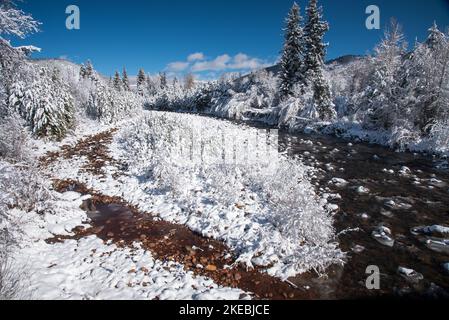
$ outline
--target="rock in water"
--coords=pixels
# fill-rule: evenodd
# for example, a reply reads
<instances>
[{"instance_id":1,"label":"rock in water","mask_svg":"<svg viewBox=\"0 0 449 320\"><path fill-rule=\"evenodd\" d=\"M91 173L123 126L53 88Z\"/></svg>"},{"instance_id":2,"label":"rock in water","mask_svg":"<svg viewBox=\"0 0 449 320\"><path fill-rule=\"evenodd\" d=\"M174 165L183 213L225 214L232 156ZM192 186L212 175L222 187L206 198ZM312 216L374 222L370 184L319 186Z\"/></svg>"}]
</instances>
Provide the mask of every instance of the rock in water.
<instances>
[{"instance_id":1,"label":"rock in water","mask_svg":"<svg viewBox=\"0 0 449 320\"><path fill-rule=\"evenodd\" d=\"M411 229L411 233L415 235L422 235L434 237L440 237L445 238L449 236L449 228L447 227L442 226L438 225L434 225L432 226L424 226L418 227Z\"/></svg>"},{"instance_id":2,"label":"rock in water","mask_svg":"<svg viewBox=\"0 0 449 320\"><path fill-rule=\"evenodd\" d=\"M372 237L377 241L383 245L390 247L394 246L395 241L391 236L392 232L389 228L382 226L378 226L372 233Z\"/></svg>"},{"instance_id":3,"label":"rock in water","mask_svg":"<svg viewBox=\"0 0 449 320\"><path fill-rule=\"evenodd\" d=\"M424 276L420 273L416 272L415 270L402 267L399 267L397 273L409 282L415 284L419 283L420 281L424 279Z\"/></svg>"},{"instance_id":4,"label":"rock in water","mask_svg":"<svg viewBox=\"0 0 449 320\"><path fill-rule=\"evenodd\" d=\"M430 249L437 252L447 254L449 254L449 240L445 239L439 239L441 240L434 239L430 239L426 241L426 246Z\"/></svg>"}]
</instances>

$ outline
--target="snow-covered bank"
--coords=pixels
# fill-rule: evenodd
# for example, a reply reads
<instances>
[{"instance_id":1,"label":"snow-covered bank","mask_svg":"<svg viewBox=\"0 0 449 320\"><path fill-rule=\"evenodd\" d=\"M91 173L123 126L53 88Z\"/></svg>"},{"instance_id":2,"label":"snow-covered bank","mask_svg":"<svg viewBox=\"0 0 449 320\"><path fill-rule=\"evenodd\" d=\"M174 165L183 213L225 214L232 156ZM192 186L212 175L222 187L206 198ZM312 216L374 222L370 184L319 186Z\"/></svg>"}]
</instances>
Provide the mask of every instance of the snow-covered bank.
<instances>
[{"instance_id":1,"label":"snow-covered bank","mask_svg":"<svg viewBox=\"0 0 449 320\"><path fill-rule=\"evenodd\" d=\"M111 149L113 157L127 164L129 169L126 175L117 176L118 168L111 165L105 168L107 173L102 180L80 171L72 164L83 165L83 158L69 164L61 162L53 169L60 179L75 179L106 195L119 196L143 211L155 213L164 220L184 224L205 236L222 240L233 249L241 262L251 266L255 265L269 267L268 272L283 279L313 269L323 273L330 264L343 263L344 255L339 249L333 226L332 214L326 208L326 200L317 195L309 179L314 173L313 169L293 160L277 154L276 147L262 144L264 150L273 151L265 154L245 153L243 162L215 162L221 158L223 136L241 142L257 134L255 129L193 115L183 115L155 112L148 112L145 116L122 126ZM179 150L191 150L190 139L178 139L199 135L204 143L193 152L203 153L203 162L194 162Z\"/></svg>"},{"instance_id":2,"label":"snow-covered bank","mask_svg":"<svg viewBox=\"0 0 449 320\"><path fill-rule=\"evenodd\" d=\"M134 247L122 248L110 243L106 243L95 236L58 243L46 243L48 239L58 236L72 235L74 228L85 225L89 220L85 212L79 206L90 196L83 196L75 192L58 193L53 190L50 178L58 178L58 163L37 171L29 164L12 164L0 161L0 228L2 232L0 252L2 259L6 257L8 261L0 261L2 275L7 283L2 283L0 294L2 298L37 299L199 299L247 299L251 297L241 290L222 287L205 277L195 275L190 271L185 271L183 264L155 259L151 252L143 249L136 243ZM56 151L62 143L35 141L32 157L40 157L47 151ZM84 122L75 136L68 137L65 142L72 146L77 138L84 137L88 132L95 133L106 126L94 126L87 128L92 123ZM76 176L84 161L77 158L74 162L60 157L54 161L59 161L72 169L72 173Z\"/></svg>"}]
</instances>

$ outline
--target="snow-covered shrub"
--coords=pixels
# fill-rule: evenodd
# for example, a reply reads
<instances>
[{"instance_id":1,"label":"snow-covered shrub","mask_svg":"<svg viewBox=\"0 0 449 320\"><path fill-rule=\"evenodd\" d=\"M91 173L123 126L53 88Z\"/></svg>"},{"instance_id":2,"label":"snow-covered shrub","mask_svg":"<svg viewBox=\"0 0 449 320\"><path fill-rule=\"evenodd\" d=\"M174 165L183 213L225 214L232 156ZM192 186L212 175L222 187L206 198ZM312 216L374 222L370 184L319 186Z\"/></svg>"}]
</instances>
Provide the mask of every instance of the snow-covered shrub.
<instances>
[{"instance_id":1,"label":"snow-covered shrub","mask_svg":"<svg viewBox=\"0 0 449 320\"><path fill-rule=\"evenodd\" d=\"M40 174L35 168L29 167L32 165L26 164L16 164L12 165L4 161L0 161L0 207L9 209L14 208L28 212L31 211L42 212L47 208L46 203L49 198L49 192L46 187Z\"/></svg>"},{"instance_id":2,"label":"snow-covered shrub","mask_svg":"<svg viewBox=\"0 0 449 320\"><path fill-rule=\"evenodd\" d=\"M449 153L449 119L445 119L437 122L433 127L429 139L429 144L432 150L434 150L439 153Z\"/></svg>"},{"instance_id":3,"label":"snow-covered shrub","mask_svg":"<svg viewBox=\"0 0 449 320\"><path fill-rule=\"evenodd\" d=\"M0 301L5 300L9 300L18 299L22 290L22 278L12 264L11 251L11 247L13 246L14 242L12 235L5 229L0 226Z\"/></svg>"},{"instance_id":4,"label":"snow-covered shrub","mask_svg":"<svg viewBox=\"0 0 449 320\"><path fill-rule=\"evenodd\" d=\"M284 278L312 269L322 272L333 263L342 263L343 256L336 242L332 216L324 207L326 202L315 193L309 177L313 170L296 160L286 158L278 153L275 145L267 144L265 138L256 138L260 133L255 129L235 125L225 122L191 115L151 112L148 116L134 122L119 134L118 141L124 159L128 159L130 171L145 183L145 192L156 195L163 195L183 208L184 220L194 230L223 240L236 250L239 257L238 261L250 266L256 265L268 267L271 274ZM255 146L256 140L260 145Z\"/></svg>"},{"instance_id":5,"label":"snow-covered shrub","mask_svg":"<svg viewBox=\"0 0 449 320\"><path fill-rule=\"evenodd\" d=\"M24 121L16 114L14 114L5 118L0 118L0 158L6 159L12 161L23 161L27 154L27 143L28 137L24 129Z\"/></svg>"}]
</instances>

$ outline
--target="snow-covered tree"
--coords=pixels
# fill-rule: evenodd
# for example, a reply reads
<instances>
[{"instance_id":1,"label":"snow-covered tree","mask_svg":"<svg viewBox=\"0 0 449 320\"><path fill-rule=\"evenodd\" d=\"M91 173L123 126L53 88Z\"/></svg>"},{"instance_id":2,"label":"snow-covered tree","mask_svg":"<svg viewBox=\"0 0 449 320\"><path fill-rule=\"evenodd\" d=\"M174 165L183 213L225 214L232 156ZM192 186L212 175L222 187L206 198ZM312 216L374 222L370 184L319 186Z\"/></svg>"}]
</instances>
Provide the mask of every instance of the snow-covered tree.
<instances>
[{"instance_id":1,"label":"snow-covered tree","mask_svg":"<svg viewBox=\"0 0 449 320\"><path fill-rule=\"evenodd\" d=\"M92 78L94 75L94 68L90 60L88 60L86 64L85 71L86 71L85 73L85 77Z\"/></svg>"},{"instance_id":2,"label":"snow-covered tree","mask_svg":"<svg viewBox=\"0 0 449 320\"><path fill-rule=\"evenodd\" d=\"M9 91L15 76L23 65L24 58L34 51L39 50L38 48L31 46L14 48L5 37L12 36L24 38L29 34L37 32L40 24L30 15L17 8L16 4L12 1L8 0L0 0L0 86L0 113L8 112L5 110L10 92Z\"/></svg>"},{"instance_id":3,"label":"snow-covered tree","mask_svg":"<svg viewBox=\"0 0 449 320\"><path fill-rule=\"evenodd\" d=\"M166 89L168 85L167 76L165 72L161 73L159 75L160 90L161 89L163 90Z\"/></svg>"},{"instance_id":4,"label":"snow-covered tree","mask_svg":"<svg viewBox=\"0 0 449 320\"><path fill-rule=\"evenodd\" d=\"M322 9L318 7L317 0L310 0L307 10L307 21L304 30L305 56L304 63L305 82L314 93L314 99L315 107L321 120L329 121L336 117L336 113L334 105L331 98L331 94L328 82L324 75L324 61L326 54L326 45L323 41L324 35L329 30L329 26L327 22L323 21L322 13Z\"/></svg>"},{"instance_id":5,"label":"snow-covered tree","mask_svg":"<svg viewBox=\"0 0 449 320\"><path fill-rule=\"evenodd\" d=\"M32 83L28 85L21 82L14 84L9 100L9 105L11 109L16 109L26 121L33 134L38 137L48 137L58 139L62 139L72 127L73 123L73 100L66 85L60 79L57 71L50 72L48 69L42 67Z\"/></svg>"},{"instance_id":6,"label":"snow-covered tree","mask_svg":"<svg viewBox=\"0 0 449 320\"><path fill-rule=\"evenodd\" d=\"M121 91L122 89L123 84L122 80L118 71L116 71L113 80L113 86L117 91Z\"/></svg>"},{"instance_id":7,"label":"snow-covered tree","mask_svg":"<svg viewBox=\"0 0 449 320\"><path fill-rule=\"evenodd\" d=\"M401 27L395 20L391 20L390 28L386 30L384 38L375 50L375 56L372 60L374 68L374 72L371 77L369 88L366 91L364 101L365 107L363 111L365 114L365 124L369 127L388 129L392 127L395 118L400 112L400 104L398 100L398 93L400 89L400 82L398 75L402 65L405 52L407 45L404 39Z\"/></svg>"},{"instance_id":8,"label":"snow-covered tree","mask_svg":"<svg viewBox=\"0 0 449 320\"><path fill-rule=\"evenodd\" d=\"M184 81L184 86L185 90L189 91L195 88L195 78L193 74L191 73L189 73L185 76Z\"/></svg>"},{"instance_id":9,"label":"snow-covered tree","mask_svg":"<svg viewBox=\"0 0 449 320\"><path fill-rule=\"evenodd\" d=\"M137 76L137 91L139 95L143 96L145 91L146 91L146 80L147 80L145 72L143 69L140 69Z\"/></svg>"},{"instance_id":10,"label":"snow-covered tree","mask_svg":"<svg viewBox=\"0 0 449 320\"><path fill-rule=\"evenodd\" d=\"M80 69L79 76L80 74L80 79L85 79L86 77L86 68L84 64L81 64Z\"/></svg>"},{"instance_id":11,"label":"snow-covered tree","mask_svg":"<svg viewBox=\"0 0 449 320\"><path fill-rule=\"evenodd\" d=\"M301 25L302 18L300 12L300 8L298 4L294 3L286 19L285 38L284 46L280 63L281 68L280 77L280 92L283 97L287 97L293 94L293 89L295 85L303 81L303 73L302 75L304 60L304 48L302 40L303 32Z\"/></svg>"},{"instance_id":12,"label":"snow-covered tree","mask_svg":"<svg viewBox=\"0 0 449 320\"><path fill-rule=\"evenodd\" d=\"M410 118L423 134L429 134L436 123L449 115L449 37L439 30L435 23L429 30L429 35L427 39L424 43L417 43L413 52L404 64L401 77L403 87L401 96L403 108L410 114ZM401 110L401 114L404 115L404 110Z\"/></svg>"},{"instance_id":13,"label":"snow-covered tree","mask_svg":"<svg viewBox=\"0 0 449 320\"><path fill-rule=\"evenodd\" d=\"M23 39L29 34L34 33L39 31L39 27L40 23L38 22L30 15L17 8L14 2L10 0L0 0L0 37L7 36L15 36Z\"/></svg>"},{"instance_id":14,"label":"snow-covered tree","mask_svg":"<svg viewBox=\"0 0 449 320\"><path fill-rule=\"evenodd\" d=\"M128 76L126 69L127 68L123 68L122 75L122 80L123 86L122 86L125 91L131 91L130 84Z\"/></svg>"}]
</instances>

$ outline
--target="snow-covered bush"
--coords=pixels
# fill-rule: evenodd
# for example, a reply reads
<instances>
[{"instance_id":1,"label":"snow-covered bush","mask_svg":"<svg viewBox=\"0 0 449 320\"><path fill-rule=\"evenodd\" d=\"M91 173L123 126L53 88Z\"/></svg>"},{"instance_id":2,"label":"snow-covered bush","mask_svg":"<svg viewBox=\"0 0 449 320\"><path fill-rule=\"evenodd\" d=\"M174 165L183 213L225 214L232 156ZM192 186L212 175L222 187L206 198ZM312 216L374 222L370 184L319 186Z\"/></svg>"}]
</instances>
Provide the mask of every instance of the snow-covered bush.
<instances>
[{"instance_id":1,"label":"snow-covered bush","mask_svg":"<svg viewBox=\"0 0 449 320\"><path fill-rule=\"evenodd\" d=\"M27 150L28 136L24 130L24 121L16 114L3 118L0 118L0 158L6 159L15 162L24 160L27 155Z\"/></svg>"},{"instance_id":2,"label":"snow-covered bush","mask_svg":"<svg viewBox=\"0 0 449 320\"><path fill-rule=\"evenodd\" d=\"M20 163L12 165L4 161L0 161L0 207L9 209L14 208L28 212L33 211L40 213L47 209L46 203L49 198L49 193L39 172L29 164L20 164Z\"/></svg>"},{"instance_id":3,"label":"snow-covered bush","mask_svg":"<svg viewBox=\"0 0 449 320\"><path fill-rule=\"evenodd\" d=\"M260 134L256 129L238 126L226 122L189 115L152 113L130 125L119 134L118 142L124 159L128 159L130 172L139 177L148 179L145 183L145 192L155 195L163 195L183 208L186 223L194 230L223 240L236 250L240 261L250 266L256 265L268 267L271 274L284 278L312 269L322 272L331 264L342 262L343 256L336 242L332 216L324 207L326 201L317 196L308 176L314 171L298 161L285 158L277 153L276 145L267 145L265 137L254 138Z\"/></svg>"}]
</instances>

